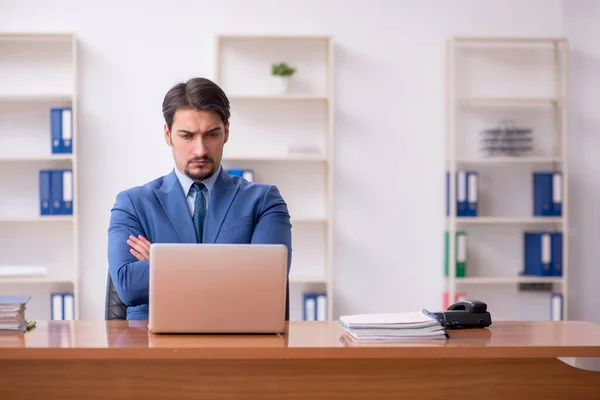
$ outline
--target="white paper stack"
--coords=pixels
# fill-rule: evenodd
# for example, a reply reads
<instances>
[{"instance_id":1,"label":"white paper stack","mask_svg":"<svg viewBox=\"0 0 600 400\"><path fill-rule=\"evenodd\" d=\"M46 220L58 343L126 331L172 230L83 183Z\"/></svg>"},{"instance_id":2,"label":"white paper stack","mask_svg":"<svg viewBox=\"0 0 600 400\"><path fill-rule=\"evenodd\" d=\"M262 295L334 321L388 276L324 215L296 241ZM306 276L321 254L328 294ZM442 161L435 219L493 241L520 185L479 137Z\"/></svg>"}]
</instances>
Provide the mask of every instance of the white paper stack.
<instances>
[{"instance_id":1,"label":"white paper stack","mask_svg":"<svg viewBox=\"0 0 600 400\"><path fill-rule=\"evenodd\" d=\"M358 341L381 340L439 340L448 338L446 331L441 322L436 316L426 310L414 312L377 314L362 314L345 316L339 317L339 322L344 329L351 338Z\"/></svg>"},{"instance_id":2,"label":"white paper stack","mask_svg":"<svg viewBox=\"0 0 600 400\"><path fill-rule=\"evenodd\" d=\"M0 296L0 331L9 332L25 332L27 329L27 321L25 315L26 306L30 299L28 296Z\"/></svg>"}]
</instances>

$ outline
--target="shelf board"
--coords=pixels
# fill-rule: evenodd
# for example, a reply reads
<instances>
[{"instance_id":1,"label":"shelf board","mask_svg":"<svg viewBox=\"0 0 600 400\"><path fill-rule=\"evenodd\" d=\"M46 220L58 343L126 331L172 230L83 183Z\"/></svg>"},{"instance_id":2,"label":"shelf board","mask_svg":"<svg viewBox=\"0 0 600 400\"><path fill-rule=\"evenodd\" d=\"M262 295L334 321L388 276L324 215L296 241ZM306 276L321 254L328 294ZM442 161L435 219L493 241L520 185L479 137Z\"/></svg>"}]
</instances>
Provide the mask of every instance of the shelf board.
<instances>
[{"instance_id":1,"label":"shelf board","mask_svg":"<svg viewBox=\"0 0 600 400\"><path fill-rule=\"evenodd\" d=\"M326 41L331 39L331 36L315 35L255 35L243 35L235 34L233 35L220 35L217 37L221 40L319 40Z\"/></svg>"},{"instance_id":2,"label":"shelf board","mask_svg":"<svg viewBox=\"0 0 600 400\"><path fill-rule=\"evenodd\" d=\"M4 155L0 154L0 162L21 162L28 161L26 162L45 161L73 161L73 154L59 154L53 155L49 154L45 155Z\"/></svg>"},{"instance_id":3,"label":"shelf board","mask_svg":"<svg viewBox=\"0 0 600 400\"><path fill-rule=\"evenodd\" d=\"M504 284L527 283L563 283L563 277L552 277L520 276L515 277L475 277L455 278L455 284Z\"/></svg>"},{"instance_id":4,"label":"shelf board","mask_svg":"<svg viewBox=\"0 0 600 400\"><path fill-rule=\"evenodd\" d=\"M263 101L267 100L272 101L286 100L299 101L326 101L328 100L327 96L321 95L303 94L299 94L273 95L267 94L265 95L234 95L228 96L231 101L251 101L255 100L259 101Z\"/></svg>"},{"instance_id":5,"label":"shelf board","mask_svg":"<svg viewBox=\"0 0 600 400\"><path fill-rule=\"evenodd\" d=\"M471 224L475 225L480 224L501 224L505 225L510 224L548 224L563 223L563 217L456 217L457 224Z\"/></svg>"},{"instance_id":6,"label":"shelf board","mask_svg":"<svg viewBox=\"0 0 600 400\"><path fill-rule=\"evenodd\" d=\"M57 40L55 39L64 40L72 40L75 34L71 33L65 32L45 33L24 32L13 32L9 33L0 33L0 40L45 40L50 39Z\"/></svg>"},{"instance_id":7,"label":"shelf board","mask_svg":"<svg viewBox=\"0 0 600 400\"><path fill-rule=\"evenodd\" d=\"M520 104L535 105L551 105L562 102L560 98L546 98L502 97L468 97L464 98L457 98L456 100L459 104L474 105L492 105L496 104L501 105L516 105Z\"/></svg>"},{"instance_id":8,"label":"shelf board","mask_svg":"<svg viewBox=\"0 0 600 400\"><path fill-rule=\"evenodd\" d=\"M327 223L328 219L325 217L304 217L296 218L292 217L291 220L292 223Z\"/></svg>"},{"instance_id":9,"label":"shelf board","mask_svg":"<svg viewBox=\"0 0 600 400\"><path fill-rule=\"evenodd\" d=\"M464 42L487 43L543 43L550 44L562 42L566 40L560 37L552 38L521 37L465 37L457 36L452 39L456 42Z\"/></svg>"},{"instance_id":10,"label":"shelf board","mask_svg":"<svg viewBox=\"0 0 600 400\"><path fill-rule=\"evenodd\" d=\"M286 154L288 155L272 156L255 156L241 155L237 156L233 155L223 156L223 161L276 161L280 162L291 161L319 162L322 162L327 160L326 156L319 154Z\"/></svg>"},{"instance_id":11,"label":"shelf board","mask_svg":"<svg viewBox=\"0 0 600 400\"><path fill-rule=\"evenodd\" d=\"M561 163L563 158L557 157L512 157L508 156L506 157L466 158L462 158L456 159L456 163L463 164L525 164L548 163Z\"/></svg>"},{"instance_id":12,"label":"shelf board","mask_svg":"<svg viewBox=\"0 0 600 400\"><path fill-rule=\"evenodd\" d=\"M73 279L67 278L46 277L42 276L26 276L18 277L0 276L0 285L3 284L50 284L54 283L58 284L63 283L74 284Z\"/></svg>"},{"instance_id":13,"label":"shelf board","mask_svg":"<svg viewBox=\"0 0 600 400\"><path fill-rule=\"evenodd\" d=\"M290 283L327 283L327 280L325 276L319 275L291 275L289 278Z\"/></svg>"},{"instance_id":14,"label":"shelf board","mask_svg":"<svg viewBox=\"0 0 600 400\"><path fill-rule=\"evenodd\" d=\"M69 222L71 223L76 221L75 217L71 215L50 215L46 216L34 216L28 217L18 216L14 217L0 216L0 223L41 223L64 222Z\"/></svg>"},{"instance_id":15,"label":"shelf board","mask_svg":"<svg viewBox=\"0 0 600 400\"><path fill-rule=\"evenodd\" d=\"M25 95L13 94L0 94L0 102L46 102L59 101L63 102L68 101L72 101L72 95L66 94L36 94Z\"/></svg>"}]
</instances>

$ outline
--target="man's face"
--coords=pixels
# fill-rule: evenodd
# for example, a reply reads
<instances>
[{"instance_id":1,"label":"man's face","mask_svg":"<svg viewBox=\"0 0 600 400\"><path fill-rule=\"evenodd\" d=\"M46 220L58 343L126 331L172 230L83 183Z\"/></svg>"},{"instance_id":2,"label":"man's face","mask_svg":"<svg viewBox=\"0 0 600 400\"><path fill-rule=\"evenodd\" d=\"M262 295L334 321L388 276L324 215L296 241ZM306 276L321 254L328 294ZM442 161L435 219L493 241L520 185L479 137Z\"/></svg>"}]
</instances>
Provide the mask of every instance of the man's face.
<instances>
[{"instance_id":1,"label":"man's face","mask_svg":"<svg viewBox=\"0 0 600 400\"><path fill-rule=\"evenodd\" d=\"M172 147L173 155L177 169L195 181L202 181L213 175L217 170L221 162L224 144L227 142L229 133L229 123L225 127L218 113L211 111L203 111L188 109L178 109L175 114L171 130L169 132L168 125L164 126L165 139L168 145Z\"/></svg>"}]
</instances>

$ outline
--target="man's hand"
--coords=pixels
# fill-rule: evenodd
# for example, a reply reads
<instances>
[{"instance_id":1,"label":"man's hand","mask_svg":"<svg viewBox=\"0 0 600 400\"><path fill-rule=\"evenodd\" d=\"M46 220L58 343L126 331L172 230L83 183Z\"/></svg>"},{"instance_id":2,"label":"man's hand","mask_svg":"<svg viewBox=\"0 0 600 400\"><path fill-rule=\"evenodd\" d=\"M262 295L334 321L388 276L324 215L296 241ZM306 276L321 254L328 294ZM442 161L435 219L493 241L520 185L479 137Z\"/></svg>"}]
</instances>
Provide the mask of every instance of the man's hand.
<instances>
[{"instance_id":1,"label":"man's hand","mask_svg":"<svg viewBox=\"0 0 600 400\"><path fill-rule=\"evenodd\" d=\"M130 235L128 241L127 239L127 244L131 247L130 252L132 254L140 261L149 260L149 253L151 244L147 239L140 235L137 238L131 235Z\"/></svg>"}]
</instances>

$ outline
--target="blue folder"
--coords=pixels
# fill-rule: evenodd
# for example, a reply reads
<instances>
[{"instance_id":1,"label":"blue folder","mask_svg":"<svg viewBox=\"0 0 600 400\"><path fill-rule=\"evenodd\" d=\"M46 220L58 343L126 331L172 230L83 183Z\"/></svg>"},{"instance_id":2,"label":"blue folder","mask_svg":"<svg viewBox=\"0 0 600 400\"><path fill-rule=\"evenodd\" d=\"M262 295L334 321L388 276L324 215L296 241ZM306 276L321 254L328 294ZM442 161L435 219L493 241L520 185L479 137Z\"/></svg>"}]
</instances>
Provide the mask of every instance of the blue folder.
<instances>
[{"instance_id":1,"label":"blue folder","mask_svg":"<svg viewBox=\"0 0 600 400\"><path fill-rule=\"evenodd\" d=\"M559 172L535 172L533 175L533 210L534 216L562 216L562 174Z\"/></svg>"},{"instance_id":2,"label":"blue folder","mask_svg":"<svg viewBox=\"0 0 600 400\"><path fill-rule=\"evenodd\" d=\"M552 233L546 232L524 232L524 266L523 275L530 276L550 276L551 272L552 258Z\"/></svg>"},{"instance_id":3,"label":"blue folder","mask_svg":"<svg viewBox=\"0 0 600 400\"><path fill-rule=\"evenodd\" d=\"M52 154L63 153L72 153L73 129L72 108L68 107L63 108L50 108L50 115L51 138L52 146Z\"/></svg>"},{"instance_id":4,"label":"blue folder","mask_svg":"<svg viewBox=\"0 0 600 400\"><path fill-rule=\"evenodd\" d=\"M51 182L51 171L47 170L39 170L39 185L40 207L40 215L51 215L51 194L50 190Z\"/></svg>"},{"instance_id":5,"label":"blue folder","mask_svg":"<svg viewBox=\"0 0 600 400\"><path fill-rule=\"evenodd\" d=\"M555 276L562 276L563 266L563 234L560 232L555 232L551 234L552 244L552 250L550 275Z\"/></svg>"}]
</instances>

